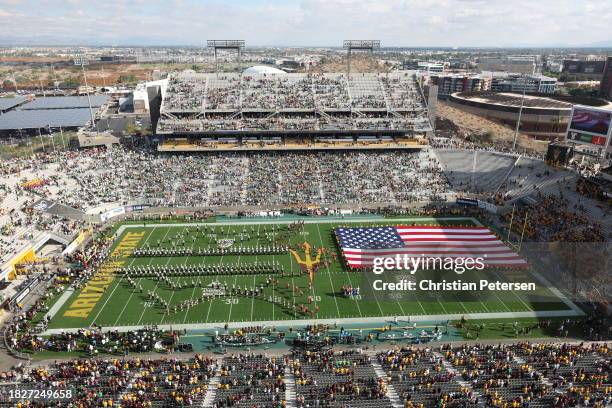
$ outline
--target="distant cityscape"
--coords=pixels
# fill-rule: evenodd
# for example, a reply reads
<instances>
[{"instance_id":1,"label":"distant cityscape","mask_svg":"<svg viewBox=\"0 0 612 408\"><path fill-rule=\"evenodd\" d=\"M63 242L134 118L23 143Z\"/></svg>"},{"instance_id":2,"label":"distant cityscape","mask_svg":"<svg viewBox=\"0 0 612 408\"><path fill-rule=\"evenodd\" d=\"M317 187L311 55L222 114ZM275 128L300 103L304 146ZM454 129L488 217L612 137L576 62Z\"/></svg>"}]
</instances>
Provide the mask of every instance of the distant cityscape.
<instances>
[{"instance_id":1,"label":"distant cityscape","mask_svg":"<svg viewBox=\"0 0 612 408\"><path fill-rule=\"evenodd\" d=\"M367 67L367 72L387 72L395 70L417 70L424 80L438 86L439 98L446 99L452 92L485 90L519 92L524 88L529 92L553 94L567 94L610 98L611 49L498 49L382 48L376 51L375 63ZM43 92L72 91L83 85L82 79L75 75L74 58L83 54L87 59L92 86L105 85L124 88L143 80L156 80L173 70L190 69L201 72L212 72L215 68L214 55L205 47L140 48L28 47L0 47L0 78L3 92ZM345 51L342 47L314 48L279 47L273 48L247 48L242 53L239 68L231 53L219 53L217 63L221 63L221 70L233 72L257 64L278 68L286 72L334 72L344 65Z\"/></svg>"}]
</instances>

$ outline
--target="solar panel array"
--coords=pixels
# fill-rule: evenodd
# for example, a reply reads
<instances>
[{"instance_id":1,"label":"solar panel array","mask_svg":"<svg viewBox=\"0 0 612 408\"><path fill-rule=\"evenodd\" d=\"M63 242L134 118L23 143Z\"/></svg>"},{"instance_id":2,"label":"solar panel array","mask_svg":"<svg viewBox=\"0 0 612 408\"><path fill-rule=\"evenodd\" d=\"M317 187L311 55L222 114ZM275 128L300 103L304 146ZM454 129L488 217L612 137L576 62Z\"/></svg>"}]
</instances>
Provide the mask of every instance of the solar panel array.
<instances>
[{"instance_id":1,"label":"solar panel array","mask_svg":"<svg viewBox=\"0 0 612 408\"><path fill-rule=\"evenodd\" d=\"M8 97L0 98L0 111L4 111L8 109L12 108L24 102L27 99L23 96L17 96L13 97Z\"/></svg>"},{"instance_id":2,"label":"solar panel array","mask_svg":"<svg viewBox=\"0 0 612 408\"><path fill-rule=\"evenodd\" d=\"M62 96L60 97L49 97L39 98L28 103L21 107L24 110L58 109L77 108L88 108L89 104L87 96ZM109 98L107 95L91 95L91 107L99 107L105 104Z\"/></svg>"},{"instance_id":3,"label":"solar panel array","mask_svg":"<svg viewBox=\"0 0 612 408\"><path fill-rule=\"evenodd\" d=\"M9 111L0 116L0 130L32 129L43 128L48 126L55 127L73 127L84 126L90 119L90 113L89 108L77 108L73 109L47 109L25 110L15 110ZM94 114L99 109L94 107Z\"/></svg>"}]
</instances>

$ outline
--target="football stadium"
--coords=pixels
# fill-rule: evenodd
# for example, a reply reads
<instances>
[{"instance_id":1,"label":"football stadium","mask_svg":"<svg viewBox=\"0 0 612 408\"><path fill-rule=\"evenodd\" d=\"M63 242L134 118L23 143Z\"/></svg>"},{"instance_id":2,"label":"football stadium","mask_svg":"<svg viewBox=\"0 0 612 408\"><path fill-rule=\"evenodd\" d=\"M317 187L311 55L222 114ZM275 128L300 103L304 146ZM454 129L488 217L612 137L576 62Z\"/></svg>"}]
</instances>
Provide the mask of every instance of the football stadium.
<instances>
[{"instance_id":1,"label":"football stadium","mask_svg":"<svg viewBox=\"0 0 612 408\"><path fill-rule=\"evenodd\" d=\"M0 407L192 407L521 408L612 407L612 325L610 256L612 177L612 110L550 100L543 115L567 118L565 138L538 150L492 143L451 126L437 132L434 97L417 70L388 68L390 59L376 61L380 40L349 40L325 57L342 52L343 73L335 65L327 71L287 69L232 69L216 52L229 49L244 59L244 40L209 40L209 66L171 69L161 78L137 86L147 97L147 117L123 114L118 107L128 101L85 89L86 96L36 96L3 98L0 131L0 257ZM538 122L532 111L543 99L518 94L486 92L487 104L511 104L518 139L521 117ZM351 71L351 52L366 51L369 63L384 70ZM472 93L455 93L450 102L478 108ZM101 122L124 126L118 135L100 132ZM558 120L544 121L561 134ZM65 144L65 130L77 133Z\"/></svg>"}]
</instances>

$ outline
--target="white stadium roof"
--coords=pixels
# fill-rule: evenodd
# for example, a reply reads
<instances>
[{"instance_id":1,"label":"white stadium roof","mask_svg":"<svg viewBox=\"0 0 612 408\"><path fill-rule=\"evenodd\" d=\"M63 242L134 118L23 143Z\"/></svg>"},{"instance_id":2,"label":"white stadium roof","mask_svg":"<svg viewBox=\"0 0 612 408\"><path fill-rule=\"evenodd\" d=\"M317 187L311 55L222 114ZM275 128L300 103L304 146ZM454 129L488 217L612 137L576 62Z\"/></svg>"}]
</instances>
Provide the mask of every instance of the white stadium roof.
<instances>
[{"instance_id":1,"label":"white stadium roof","mask_svg":"<svg viewBox=\"0 0 612 408\"><path fill-rule=\"evenodd\" d=\"M286 74L286 72L282 70L273 67L257 65L258 66L253 66L248 68L244 70L243 74Z\"/></svg>"}]
</instances>

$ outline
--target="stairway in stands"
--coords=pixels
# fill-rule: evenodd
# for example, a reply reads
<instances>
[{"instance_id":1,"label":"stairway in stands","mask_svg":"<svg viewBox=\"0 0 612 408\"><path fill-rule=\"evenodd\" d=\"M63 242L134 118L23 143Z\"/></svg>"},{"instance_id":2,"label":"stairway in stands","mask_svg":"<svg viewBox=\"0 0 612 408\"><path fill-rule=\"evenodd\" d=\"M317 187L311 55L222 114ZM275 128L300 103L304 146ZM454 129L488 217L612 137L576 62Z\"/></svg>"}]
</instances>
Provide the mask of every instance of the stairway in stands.
<instances>
[{"instance_id":1,"label":"stairway in stands","mask_svg":"<svg viewBox=\"0 0 612 408\"><path fill-rule=\"evenodd\" d=\"M394 386L386 381L387 376L384 370L380 364L376 359L376 356L372 356L371 363L378 378L384 379L387 386L388 391L387 396L391 402L392 408L401 408L405 405L403 405L399 396Z\"/></svg>"},{"instance_id":2,"label":"stairway in stands","mask_svg":"<svg viewBox=\"0 0 612 408\"><path fill-rule=\"evenodd\" d=\"M286 366L284 374L285 380L285 408L297 408L296 387L295 378L289 366Z\"/></svg>"},{"instance_id":3,"label":"stairway in stands","mask_svg":"<svg viewBox=\"0 0 612 408\"><path fill-rule=\"evenodd\" d=\"M208 388L206 394L202 403L202 407L212 407L215 400L216 394L218 387L219 382L220 384L220 374L216 373L211 379L210 383L208 384Z\"/></svg>"}]
</instances>

